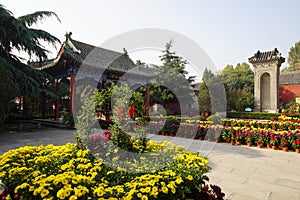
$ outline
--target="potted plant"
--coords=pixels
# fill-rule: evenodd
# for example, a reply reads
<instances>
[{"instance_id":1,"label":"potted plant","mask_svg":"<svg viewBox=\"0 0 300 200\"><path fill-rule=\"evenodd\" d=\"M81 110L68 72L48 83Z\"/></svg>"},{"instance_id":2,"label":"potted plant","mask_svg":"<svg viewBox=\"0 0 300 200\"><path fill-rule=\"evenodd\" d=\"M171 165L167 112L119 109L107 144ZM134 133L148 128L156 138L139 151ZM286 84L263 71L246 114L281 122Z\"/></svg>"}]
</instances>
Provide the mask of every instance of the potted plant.
<instances>
[{"instance_id":1,"label":"potted plant","mask_svg":"<svg viewBox=\"0 0 300 200\"><path fill-rule=\"evenodd\" d=\"M300 139L294 139L292 143L292 147L294 148L297 153L300 153Z\"/></svg>"},{"instance_id":2,"label":"potted plant","mask_svg":"<svg viewBox=\"0 0 300 200\"><path fill-rule=\"evenodd\" d=\"M231 136L232 134L228 128L224 128L221 132L221 136L222 138L226 143L230 143L231 139Z\"/></svg>"},{"instance_id":3,"label":"potted plant","mask_svg":"<svg viewBox=\"0 0 300 200\"><path fill-rule=\"evenodd\" d=\"M247 146L252 146L253 138L252 133L247 133L246 136L246 140Z\"/></svg>"},{"instance_id":4,"label":"potted plant","mask_svg":"<svg viewBox=\"0 0 300 200\"><path fill-rule=\"evenodd\" d=\"M235 134L232 133L231 138L231 145L234 145L235 143Z\"/></svg>"},{"instance_id":5,"label":"potted plant","mask_svg":"<svg viewBox=\"0 0 300 200\"><path fill-rule=\"evenodd\" d=\"M256 141L257 147L262 148L264 145L264 141L265 143L264 138L262 134L258 134L257 137Z\"/></svg>"},{"instance_id":6,"label":"potted plant","mask_svg":"<svg viewBox=\"0 0 300 200\"><path fill-rule=\"evenodd\" d=\"M207 132L207 128L204 127L206 126L199 125L198 128L197 132L197 136L195 136L201 140L204 140Z\"/></svg>"},{"instance_id":7,"label":"potted plant","mask_svg":"<svg viewBox=\"0 0 300 200\"><path fill-rule=\"evenodd\" d=\"M214 134L214 138L218 144L219 143L221 142L221 135L219 131L216 131Z\"/></svg>"},{"instance_id":8,"label":"potted plant","mask_svg":"<svg viewBox=\"0 0 300 200\"><path fill-rule=\"evenodd\" d=\"M243 141L244 138L242 133L238 132L240 133L237 133L235 137L235 141L237 145L241 145Z\"/></svg>"},{"instance_id":9,"label":"potted plant","mask_svg":"<svg viewBox=\"0 0 300 200\"><path fill-rule=\"evenodd\" d=\"M286 152L287 152L289 148L288 147L289 142L288 137L287 135L282 135L280 141L280 145L282 150Z\"/></svg>"},{"instance_id":10,"label":"potted plant","mask_svg":"<svg viewBox=\"0 0 300 200\"><path fill-rule=\"evenodd\" d=\"M279 144L279 140L277 135L276 134L272 134L270 137L270 144L272 145L272 149L275 150L277 150Z\"/></svg>"}]
</instances>

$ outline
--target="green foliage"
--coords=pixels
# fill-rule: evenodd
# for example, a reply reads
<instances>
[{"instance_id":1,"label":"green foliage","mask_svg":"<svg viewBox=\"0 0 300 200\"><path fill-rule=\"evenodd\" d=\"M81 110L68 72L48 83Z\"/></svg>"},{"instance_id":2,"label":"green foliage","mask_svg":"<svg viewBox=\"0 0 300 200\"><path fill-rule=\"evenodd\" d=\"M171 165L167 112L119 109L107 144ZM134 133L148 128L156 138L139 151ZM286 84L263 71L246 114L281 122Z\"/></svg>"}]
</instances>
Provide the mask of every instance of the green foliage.
<instances>
[{"instance_id":1,"label":"green foliage","mask_svg":"<svg viewBox=\"0 0 300 200\"><path fill-rule=\"evenodd\" d=\"M172 128L174 127L174 125L178 125L180 124L180 120L178 118L174 117L167 117L165 123L165 124L162 130L160 130L166 133L172 133L176 134L176 133L178 129L178 128L179 127L175 126L176 128Z\"/></svg>"},{"instance_id":2,"label":"green foliage","mask_svg":"<svg viewBox=\"0 0 300 200\"><path fill-rule=\"evenodd\" d=\"M278 117L282 114L278 113L272 113L256 112L227 112L227 117L229 118L233 118L250 119L257 119L270 120L274 120L278 119Z\"/></svg>"},{"instance_id":3,"label":"green foliage","mask_svg":"<svg viewBox=\"0 0 300 200\"><path fill-rule=\"evenodd\" d=\"M109 110L111 99L112 93L115 86L113 83L112 86L104 89L95 91L94 98L95 96L96 111L104 113L108 118L109 116L109 114L110 110Z\"/></svg>"},{"instance_id":4,"label":"green foliage","mask_svg":"<svg viewBox=\"0 0 300 200\"><path fill-rule=\"evenodd\" d=\"M254 95L253 97L254 89L254 73L250 67L247 63L241 63L243 64L238 63L235 68L231 65L227 65L221 72L222 80L224 84L226 90L227 102L227 109L231 110L242 111L247 107L249 107L253 108L254 104Z\"/></svg>"},{"instance_id":5,"label":"green foliage","mask_svg":"<svg viewBox=\"0 0 300 200\"><path fill-rule=\"evenodd\" d=\"M215 76L214 75L211 71L206 68L204 71L201 85L200 85L198 97L199 107L199 111L202 112L211 112L211 99L210 94L208 88L206 84L206 80L207 81Z\"/></svg>"},{"instance_id":6,"label":"green foliage","mask_svg":"<svg viewBox=\"0 0 300 200\"><path fill-rule=\"evenodd\" d=\"M55 13L46 11L41 11L30 14L16 18L13 15L9 10L5 9L3 5L0 5L0 14L1 18L0 23L0 44L1 42L0 51L1 54L6 54L7 57L16 59L18 58L11 53L11 49L16 49L20 51L25 51L30 56L35 56L41 59L47 59L46 51L41 43L41 40L49 43L54 45L60 40L55 37L44 31L36 29L30 27L40 21L46 17L54 16L58 19Z\"/></svg>"},{"instance_id":7,"label":"green foliage","mask_svg":"<svg viewBox=\"0 0 300 200\"><path fill-rule=\"evenodd\" d=\"M27 26L31 26L37 23L42 20L46 17L50 17L54 16L59 22L61 22L56 13L49 11L37 11L37 12L30 14L25 15L18 18L18 19L23 25Z\"/></svg>"},{"instance_id":8,"label":"green foliage","mask_svg":"<svg viewBox=\"0 0 300 200\"><path fill-rule=\"evenodd\" d=\"M145 98L142 94L142 93L134 91L132 94L132 95L129 102L130 106L134 106L135 110L134 116L133 117L142 119L144 120L145 116L146 118L145 113L146 110L145 105Z\"/></svg>"},{"instance_id":9,"label":"green foliage","mask_svg":"<svg viewBox=\"0 0 300 200\"><path fill-rule=\"evenodd\" d=\"M197 115L190 118L193 120L206 121L207 121L205 117L200 115Z\"/></svg>"},{"instance_id":10,"label":"green foliage","mask_svg":"<svg viewBox=\"0 0 300 200\"><path fill-rule=\"evenodd\" d=\"M294 115L296 113L300 113L300 108L299 103L297 103L295 99L289 103L287 109L286 107L285 112L289 113L287 114L292 114Z\"/></svg>"},{"instance_id":11,"label":"green foliage","mask_svg":"<svg viewBox=\"0 0 300 200\"><path fill-rule=\"evenodd\" d=\"M131 90L128 85L124 85L120 86L114 86L112 90L112 95L111 97L113 105L113 114L114 114L112 118L113 124L110 128L112 135L111 139L115 145L125 150L130 150L128 145L130 142L130 137L128 133L131 129L130 124L133 120L129 114L129 107L134 106L136 111L135 115L137 118L136 124L135 131L137 134L137 138L140 144L145 147L146 145L146 130L145 126L147 125L147 120L144 116L145 109L144 105L144 101L141 93L136 92Z\"/></svg>"},{"instance_id":12,"label":"green foliage","mask_svg":"<svg viewBox=\"0 0 300 200\"><path fill-rule=\"evenodd\" d=\"M161 67L168 67L175 70L176 71L181 74L191 82L194 80L194 77L186 77L188 73L185 69L186 65L188 62L181 57L175 54L177 53L173 51L171 51L173 41L169 41L166 45L166 49L162 52L164 53L160 58L163 63L163 66Z\"/></svg>"},{"instance_id":13,"label":"green foliage","mask_svg":"<svg viewBox=\"0 0 300 200\"><path fill-rule=\"evenodd\" d=\"M288 54L288 60L287 58L289 65L289 67L284 70L287 71L291 71L300 70L300 41L299 41L297 42L296 42L294 46L290 48L290 50Z\"/></svg>"},{"instance_id":14,"label":"green foliage","mask_svg":"<svg viewBox=\"0 0 300 200\"><path fill-rule=\"evenodd\" d=\"M68 112L65 116L64 114L63 120L63 124L67 125L71 128L74 128L74 124L75 126L73 115L69 113Z\"/></svg>"},{"instance_id":15,"label":"green foliage","mask_svg":"<svg viewBox=\"0 0 300 200\"><path fill-rule=\"evenodd\" d=\"M84 143L82 144L87 144L89 134L91 134L93 128L96 121L96 111L95 113L96 103L95 96L93 95L94 91L91 86L87 86L82 92L80 100L81 100L82 104L81 108L79 112L76 117L76 139L79 144Z\"/></svg>"},{"instance_id":16,"label":"green foliage","mask_svg":"<svg viewBox=\"0 0 300 200\"><path fill-rule=\"evenodd\" d=\"M20 94L19 87L18 83L16 81L13 76L11 72L7 70L3 62L0 61L0 125L2 124L8 115L8 114L14 105L15 104L11 102L14 98Z\"/></svg>"},{"instance_id":17,"label":"green foliage","mask_svg":"<svg viewBox=\"0 0 300 200\"><path fill-rule=\"evenodd\" d=\"M117 86L113 84L109 87L95 92L96 110L98 112L103 112L108 116L110 112L110 107L111 99L114 103L117 98L115 96L112 100L112 95L119 91L118 90L119 86ZM143 95L139 92L134 91L130 92L131 97L130 95L125 98L129 98L129 105L135 107L135 113L134 117L140 117L145 115L145 104ZM130 90L128 86L120 86L127 91L122 91L125 92ZM127 89L124 88L127 87Z\"/></svg>"},{"instance_id":18,"label":"green foliage","mask_svg":"<svg viewBox=\"0 0 300 200\"><path fill-rule=\"evenodd\" d=\"M167 117L165 124L166 125L170 125L174 124L179 125L180 123L180 119L177 118L172 116L173 117Z\"/></svg>"},{"instance_id":19,"label":"green foliage","mask_svg":"<svg viewBox=\"0 0 300 200\"><path fill-rule=\"evenodd\" d=\"M221 117L218 115L212 115L208 117L207 120L207 121L211 121L215 124L219 124L221 121Z\"/></svg>"},{"instance_id":20,"label":"green foliage","mask_svg":"<svg viewBox=\"0 0 300 200\"><path fill-rule=\"evenodd\" d=\"M164 106L168 103L177 103L178 101L176 94L182 94L182 99L186 99L187 101L191 101L191 96L185 92L190 90L190 83L194 81L194 76L187 77L188 72L185 69L186 65L188 62L181 57L177 55L175 51L171 51L172 45L172 40L166 44L166 48L163 53L160 57L162 64L161 66L155 66L155 71L159 74L150 86L150 104L154 104L156 103L160 104ZM171 91L171 87L173 87Z\"/></svg>"},{"instance_id":21,"label":"green foliage","mask_svg":"<svg viewBox=\"0 0 300 200\"><path fill-rule=\"evenodd\" d=\"M32 28L31 25L32 25L46 17L53 16L57 17L55 13L42 11L27 15L16 19L9 10L5 9L3 5L0 5L0 60L11 73L14 78L19 85L21 93L33 96L38 96L45 95L53 98L57 98L57 95L49 90L49 88L53 82L53 78L45 72L36 70L23 63L20 58L12 53L13 50L26 53L30 58L35 57L41 61L48 58L46 57L48 52L40 42L44 41L54 45L60 40L50 34L42 30Z\"/></svg>"},{"instance_id":22,"label":"green foliage","mask_svg":"<svg viewBox=\"0 0 300 200\"><path fill-rule=\"evenodd\" d=\"M222 82L220 76L216 75L214 75L212 71L206 68L204 71L202 80L202 84L200 86L198 97L199 107L201 112L209 112L213 113L220 112L224 112L226 109L226 96L223 83Z\"/></svg>"},{"instance_id":23,"label":"green foliage","mask_svg":"<svg viewBox=\"0 0 300 200\"><path fill-rule=\"evenodd\" d=\"M128 145L130 141L130 136L127 134L130 129L130 123L129 125L130 120L131 120L129 115L128 114L129 105L129 101L133 93L127 85L123 86L114 86L113 88L112 97L111 97L113 105L112 110L113 108L113 113L112 120L114 124L108 129L111 130L112 135L111 139L114 143L114 144L123 149L128 150Z\"/></svg>"},{"instance_id":24,"label":"green foliage","mask_svg":"<svg viewBox=\"0 0 300 200\"><path fill-rule=\"evenodd\" d=\"M254 97L253 93L251 93L245 90L241 90L239 89L237 90L232 90L228 91L228 107L232 109L232 110L243 111L248 107L253 108L254 102Z\"/></svg>"},{"instance_id":25,"label":"green foliage","mask_svg":"<svg viewBox=\"0 0 300 200\"><path fill-rule=\"evenodd\" d=\"M232 65L228 65L222 70L221 74L223 82L227 91L234 90L238 90L238 89L247 91L253 93L254 89L254 73L250 67L247 63L241 63L243 64L238 63L234 69Z\"/></svg>"}]
</instances>

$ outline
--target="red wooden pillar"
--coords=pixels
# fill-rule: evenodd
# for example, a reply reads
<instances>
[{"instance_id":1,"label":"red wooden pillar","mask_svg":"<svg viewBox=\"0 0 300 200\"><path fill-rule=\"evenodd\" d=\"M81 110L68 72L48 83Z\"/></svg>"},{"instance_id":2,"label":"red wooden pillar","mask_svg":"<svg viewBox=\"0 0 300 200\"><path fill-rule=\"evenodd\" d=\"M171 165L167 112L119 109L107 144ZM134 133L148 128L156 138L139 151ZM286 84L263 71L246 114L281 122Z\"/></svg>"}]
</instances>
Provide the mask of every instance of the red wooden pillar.
<instances>
[{"instance_id":1,"label":"red wooden pillar","mask_svg":"<svg viewBox=\"0 0 300 200\"><path fill-rule=\"evenodd\" d=\"M55 103L55 120L58 120L59 118L59 99L58 97ZM57 79L56 82L56 92L58 95L60 88L60 86L59 79Z\"/></svg>"},{"instance_id":2,"label":"red wooden pillar","mask_svg":"<svg viewBox=\"0 0 300 200\"><path fill-rule=\"evenodd\" d=\"M149 84L147 84L146 89L146 100L145 104L146 108L146 116L149 116L150 100L149 88Z\"/></svg>"},{"instance_id":3,"label":"red wooden pillar","mask_svg":"<svg viewBox=\"0 0 300 200\"><path fill-rule=\"evenodd\" d=\"M70 75L70 114L73 114L74 113L75 105L75 82L76 70L74 69L72 69Z\"/></svg>"}]
</instances>

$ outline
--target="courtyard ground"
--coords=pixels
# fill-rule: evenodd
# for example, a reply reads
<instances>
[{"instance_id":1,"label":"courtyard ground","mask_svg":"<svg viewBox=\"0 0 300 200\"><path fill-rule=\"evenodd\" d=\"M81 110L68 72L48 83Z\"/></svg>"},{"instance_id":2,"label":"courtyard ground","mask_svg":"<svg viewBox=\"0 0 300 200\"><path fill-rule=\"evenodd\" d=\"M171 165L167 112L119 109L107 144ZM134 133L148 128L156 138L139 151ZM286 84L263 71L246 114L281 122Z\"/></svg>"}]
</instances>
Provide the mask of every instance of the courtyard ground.
<instances>
[{"instance_id":1,"label":"courtyard ground","mask_svg":"<svg viewBox=\"0 0 300 200\"><path fill-rule=\"evenodd\" d=\"M210 182L221 186L226 195L225 199L238 200L270 200L268 199L300 200L300 155L293 152L285 152L277 150L272 150L264 148L260 149L256 147L237 146L223 143L219 143L157 135L148 135L148 137L155 141L159 141L168 140L176 144L186 146L188 150L201 153L207 157L210 163L212 170L207 174L210 178ZM41 129L30 129L19 131L16 129L0 129L0 155L9 150L17 148L21 146L47 144L51 143L55 145L62 145L70 142L74 142L74 136L75 130L66 130L42 127Z\"/></svg>"}]
</instances>

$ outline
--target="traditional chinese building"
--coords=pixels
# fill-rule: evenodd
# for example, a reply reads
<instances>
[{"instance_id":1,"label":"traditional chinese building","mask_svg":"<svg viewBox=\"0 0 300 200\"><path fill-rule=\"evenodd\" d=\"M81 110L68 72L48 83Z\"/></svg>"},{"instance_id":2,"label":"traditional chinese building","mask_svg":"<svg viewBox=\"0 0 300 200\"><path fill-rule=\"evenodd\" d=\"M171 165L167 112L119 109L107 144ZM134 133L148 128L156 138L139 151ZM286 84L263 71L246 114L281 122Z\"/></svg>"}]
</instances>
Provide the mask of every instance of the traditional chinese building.
<instances>
[{"instance_id":1,"label":"traditional chinese building","mask_svg":"<svg viewBox=\"0 0 300 200\"><path fill-rule=\"evenodd\" d=\"M272 51L264 52L259 51L249 58L249 62L253 64L255 76L254 77L254 87L255 109L257 111L278 112L279 108L283 105L290 102L295 101L300 105L300 71L284 72L280 72L280 66L285 60L281 55L276 48Z\"/></svg>"},{"instance_id":2,"label":"traditional chinese building","mask_svg":"<svg viewBox=\"0 0 300 200\"><path fill-rule=\"evenodd\" d=\"M84 83L90 83L94 86L100 89L109 86L113 82L126 82L131 86L146 85L150 77L152 76L150 72L144 71L148 69L139 70L135 70L137 67L128 55L124 48L124 53L121 53L98 47L72 39L72 33L66 34L66 39L61 46L56 58L42 63L31 63L32 67L47 72L55 78L56 88L56 92L59 93L61 82L67 83L69 87L69 95L65 99L69 100L68 110L71 114L74 113L75 103L75 79L77 84ZM64 100L60 98L55 101L53 105L55 112L55 119L59 119L59 111L63 109L60 105L60 102ZM146 113L149 109L149 88L147 85L146 90ZM42 115L44 118L46 109L43 109ZM47 106L44 100L43 108Z\"/></svg>"},{"instance_id":3,"label":"traditional chinese building","mask_svg":"<svg viewBox=\"0 0 300 200\"><path fill-rule=\"evenodd\" d=\"M295 100L299 105L300 103L300 71L294 71L290 72L282 72L279 78L279 84L280 86L279 90L280 101L282 104L287 103L289 103Z\"/></svg>"},{"instance_id":4,"label":"traditional chinese building","mask_svg":"<svg viewBox=\"0 0 300 200\"><path fill-rule=\"evenodd\" d=\"M253 56L249 58L249 62L253 64L254 70L254 99L255 103L254 108L255 111L274 112L278 112L279 102L279 83L280 67L283 62L285 62L285 58L281 57L281 53L275 48L275 49L271 51L263 52L258 51Z\"/></svg>"}]
</instances>

